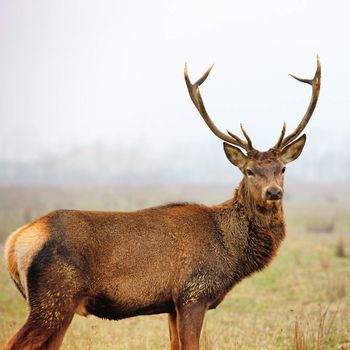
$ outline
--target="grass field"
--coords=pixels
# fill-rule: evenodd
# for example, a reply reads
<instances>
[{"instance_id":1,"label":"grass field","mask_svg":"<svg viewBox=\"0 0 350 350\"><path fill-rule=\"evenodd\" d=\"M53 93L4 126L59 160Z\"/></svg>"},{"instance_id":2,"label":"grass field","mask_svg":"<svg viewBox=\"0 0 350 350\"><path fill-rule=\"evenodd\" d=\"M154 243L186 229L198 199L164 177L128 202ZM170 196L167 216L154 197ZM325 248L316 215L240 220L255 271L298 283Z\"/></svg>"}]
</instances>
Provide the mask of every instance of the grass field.
<instances>
[{"instance_id":1,"label":"grass field","mask_svg":"<svg viewBox=\"0 0 350 350\"><path fill-rule=\"evenodd\" d=\"M215 310L208 312L202 337L202 348L215 350L236 349L294 349L298 350L309 349L321 350L336 349L350 349L350 254L349 211L338 201L329 208L323 207L318 210L309 206L306 201L299 202L295 200L289 202L289 234L280 251L278 256L269 268L245 280L230 292L222 304ZM144 349L155 350L168 348L167 315L158 315L133 318L116 322L103 320L92 317L84 318L76 315L63 342L63 349ZM23 323L27 314L26 304L14 286L8 275L3 257L0 262L0 347ZM22 207L13 205L16 196L12 194L6 197L8 205L3 204L0 238L4 238L9 229L27 219L26 202L21 201ZM101 204L96 197L86 195L89 200L82 197L71 202L71 206L105 208L110 209L108 203ZM308 225L319 225L320 230L336 216L336 222L331 234L312 234L307 232ZM52 207L66 206L64 202L70 198L57 195L45 195L50 198ZM143 206L142 195L136 204L125 197L118 205L123 208ZM36 212L48 208L41 208L37 196L30 209ZM168 193L170 197L177 194ZM109 196L103 196L108 201Z\"/></svg>"}]
</instances>

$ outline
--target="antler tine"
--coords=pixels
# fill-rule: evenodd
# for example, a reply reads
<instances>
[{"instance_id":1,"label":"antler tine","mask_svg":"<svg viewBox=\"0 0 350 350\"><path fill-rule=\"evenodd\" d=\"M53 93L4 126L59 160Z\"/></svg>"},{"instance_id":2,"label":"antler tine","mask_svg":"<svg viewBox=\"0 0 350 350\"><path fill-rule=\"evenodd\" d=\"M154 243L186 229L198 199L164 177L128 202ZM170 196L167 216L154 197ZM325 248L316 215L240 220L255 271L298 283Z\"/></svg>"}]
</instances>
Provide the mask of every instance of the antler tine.
<instances>
[{"instance_id":1,"label":"antler tine","mask_svg":"<svg viewBox=\"0 0 350 350\"><path fill-rule=\"evenodd\" d=\"M283 141L286 130L286 123L284 122L280 136L277 143L273 148L276 148L277 149L281 147L282 141Z\"/></svg>"},{"instance_id":2,"label":"antler tine","mask_svg":"<svg viewBox=\"0 0 350 350\"><path fill-rule=\"evenodd\" d=\"M291 142L300 135L300 134L304 129L308 123L313 113L317 103L320 91L321 81L321 66L319 56L317 56L317 68L313 79L305 79L297 77L291 74L290 75L297 80L301 82L306 83L312 86L312 96L309 105L305 114L301 121L293 133L286 137L281 139L282 134L275 147L273 148L283 148ZM286 130L282 130L283 135Z\"/></svg>"},{"instance_id":3,"label":"antler tine","mask_svg":"<svg viewBox=\"0 0 350 350\"><path fill-rule=\"evenodd\" d=\"M238 143L233 143L243 148L248 152L254 150L254 147L253 149L251 141L248 135L246 133L245 136L247 135L249 140L249 142L246 142L239 137L228 130L226 128L226 132Z\"/></svg>"},{"instance_id":4,"label":"antler tine","mask_svg":"<svg viewBox=\"0 0 350 350\"><path fill-rule=\"evenodd\" d=\"M186 62L184 70L184 76L187 87L192 101L207 125L214 134L221 139L231 144L233 144L243 148L248 152L252 150L251 142L248 136L249 142L246 142L235 135L229 132L229 136L218 129L209 116L204 105L200 92L199 87L207 78L213 66L214 65L210 66L207 70L196 82L192 84L189 78L187 64Z\"/></svg>"},{"instance_id":5,"label":"antler tine","mask_svg":"<svg viewBox=\"0 0 350 350\"><path fill-rule=\"evenodd\" d=\"M241 130L245 137L250 148L251 149L253 149L252 142L249 136L243 127L242 122L240 125Z\"/></svg>"}]
</instances>

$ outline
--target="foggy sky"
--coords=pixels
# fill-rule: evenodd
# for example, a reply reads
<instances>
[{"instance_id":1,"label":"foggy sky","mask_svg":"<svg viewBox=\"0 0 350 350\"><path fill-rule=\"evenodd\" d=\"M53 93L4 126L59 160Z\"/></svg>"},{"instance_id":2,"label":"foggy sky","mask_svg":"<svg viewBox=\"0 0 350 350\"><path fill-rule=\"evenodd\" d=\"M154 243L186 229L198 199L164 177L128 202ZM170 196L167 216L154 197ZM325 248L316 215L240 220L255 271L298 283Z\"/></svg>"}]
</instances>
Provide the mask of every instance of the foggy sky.
<instances>
[{"instance_id":1,"label":"foggy sky","mask_svg":"<svg viewBox=\"0 0 350 350\"><path fill-rule=\"evenodd\" d=\"M258 148L263 150L273 145L277 139L284 120L289 131L296 126L306 110L311 94L311 88L290 78L287 73L312 78L316 67L316 53L320 55L323 70L321 96L313 118L307 127L308 143L305 152L309 155L330 150L343 152L349 148L350 128L349 118L350 106L348 82L350 75L350 26L349 21L350 5L349 1L234 1L230 0L202 1L164 1L159 0L137 1L53 1L41 0L27 1L1 0L0 5L0 159L34 159L46 154L62 153L77 145L100 142L115 147L131 148L157 156L191 148L200 149L200 145L211 145L217 154L222 153L222 146L206 127L189 99L183 78L183 66L187 61L192 80L197 79L211 63L215 67L201 89L208 111L219 127L239 134L239 123L242 122Z\"/></svg>"}]
</instances>

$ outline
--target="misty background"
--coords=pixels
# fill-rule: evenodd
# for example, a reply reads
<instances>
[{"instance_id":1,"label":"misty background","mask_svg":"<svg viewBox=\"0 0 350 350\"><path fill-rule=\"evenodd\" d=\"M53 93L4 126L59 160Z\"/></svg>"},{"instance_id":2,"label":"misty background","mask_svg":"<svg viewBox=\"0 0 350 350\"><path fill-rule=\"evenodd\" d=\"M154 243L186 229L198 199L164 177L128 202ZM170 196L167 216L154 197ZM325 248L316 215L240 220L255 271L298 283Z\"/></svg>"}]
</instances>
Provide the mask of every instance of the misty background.
<instances>
[{"instance_id":1,"label":"misty background","mask_svg":"<svg viewBox=\"0 0 350 350\"><path fill-rule=\"evenodd\" d=\"M213 349L262 349L349 349L350 281L350 90L350 1L342 0L146 0L0 0L0 252L9 233L55 209L130 211L173 202L194 202L209 205L221 203L232 197L243 175L226 159L221 141L207 127L189 97L183 75L184 63L188 63L190 79L195 82L210 65L215 66L200 90L208 112L221 131L229 130L241 137L240 122L252 138L254 147L262 152L277 143L284 120L289 134L295 129L307 110L312 88L289 77L288 72L305 79L314 77L317 53L322 65L321 94L315 111L305 130L307 141L302 154L295 162L287 165L284 203L288 236L275 263L265 272L241 284L211 320L206 318L202 346ZM115 347L129 349L164 348L168 342L163 315L155 318L125 320L118 325L75 317L64 344L71 349L111 349ZM10 279L2 252L0 258L0 344L8 340L24 320L27 310ZM163 253L159 244L157 255Z\"/></svg>"},{"instance_id":2,"label":"misty background","mask_svg":"<svg viewBox=\"0 0 350 350\"><path fill-rule=\"evenodd\" d=\"M346 1L225 1L156 1L10 1L2 0L0 4L0 185L154 184L159 183L230 184L235 187L241 175L227 160L222 149L222 142L208 129L190 100L183 78L184 63L188 62L190 77L194 81L214 62L214 68L201 90L208 112L219 128L240 134L239 125L241 121L251 136L255 147L264 151L276 143L284 120L287 124L287 133L293 131L306 111L311 95L311 87L296 81L286 74L291 73L301 77L312 78L316 68L316 54L320 55L322 67L322 84L319 102L312 118L306 129L308 140L302 156L288 167L288 183L348 184L350 179L350 124L349 119L350 103L348 83L350 75L350 26L349 21L350 3Z\"/></svg>"}]
</instances>

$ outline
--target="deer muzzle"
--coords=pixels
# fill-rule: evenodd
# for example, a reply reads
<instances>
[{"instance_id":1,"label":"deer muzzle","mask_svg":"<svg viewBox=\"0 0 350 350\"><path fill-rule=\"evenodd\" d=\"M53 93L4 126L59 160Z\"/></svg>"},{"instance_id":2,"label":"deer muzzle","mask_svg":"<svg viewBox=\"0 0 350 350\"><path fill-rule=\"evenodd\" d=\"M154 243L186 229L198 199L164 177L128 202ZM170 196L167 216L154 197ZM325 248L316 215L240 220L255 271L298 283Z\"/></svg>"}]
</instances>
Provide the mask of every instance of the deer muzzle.
<instances>
[{"instance_id":1,"label":"deer muzzle","mask_svg":"<svg viewBox=\"0 0 350 350\"><path fill-rule=\"evenodd\" d=\"M265 195L265 199L269 201L281 200L283 195L283 191L280 187L274 186L266 189Z\"/></svg>"}]
</instances>

